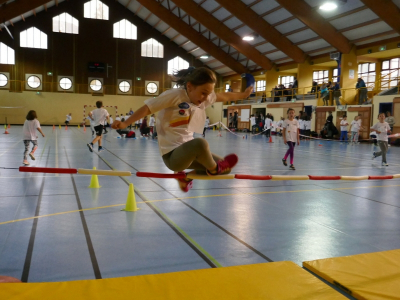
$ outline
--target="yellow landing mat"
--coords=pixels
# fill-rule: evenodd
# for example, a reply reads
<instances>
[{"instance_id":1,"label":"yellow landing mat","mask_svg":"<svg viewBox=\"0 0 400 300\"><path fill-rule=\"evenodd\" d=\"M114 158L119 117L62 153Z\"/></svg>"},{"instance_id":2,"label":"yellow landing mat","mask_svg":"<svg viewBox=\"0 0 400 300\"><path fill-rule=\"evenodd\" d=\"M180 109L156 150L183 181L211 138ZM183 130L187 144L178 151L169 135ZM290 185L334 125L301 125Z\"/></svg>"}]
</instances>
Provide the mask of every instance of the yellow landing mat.
<instances>
[{"instance_id":1,"label":"yellow landing mat","mask_svg":"<svg viewBox=\"0 0 400 300\"><path fill-rule=\"evenodd\" d=\"M259 299L278 300L294 299L299 300L348 299L341 294L327 285L311 274L292 262L276 262L250 265L161 274L94 280L46 283L0 283L0 299L14 300L18 299L31 300L29 299L86 300L111 300L132 299L137 300L168 299L184 300L188 299L193 300L207 299L218 300L250 299L255 300Z\"/></svg>"},{"instance_id":2,"label":"yellow landing mat","mask_svg":"<svg viewBox=\"0 0 400 300\"><path fill-rule=\"evenodd\" d=\"M343 257L332 258L303 262L304 267L328 281L340 287L357 299L369 299L374 300L387 299L400 299L400 249L387 251L355 255Z\"/></svg>"}]
</instances>

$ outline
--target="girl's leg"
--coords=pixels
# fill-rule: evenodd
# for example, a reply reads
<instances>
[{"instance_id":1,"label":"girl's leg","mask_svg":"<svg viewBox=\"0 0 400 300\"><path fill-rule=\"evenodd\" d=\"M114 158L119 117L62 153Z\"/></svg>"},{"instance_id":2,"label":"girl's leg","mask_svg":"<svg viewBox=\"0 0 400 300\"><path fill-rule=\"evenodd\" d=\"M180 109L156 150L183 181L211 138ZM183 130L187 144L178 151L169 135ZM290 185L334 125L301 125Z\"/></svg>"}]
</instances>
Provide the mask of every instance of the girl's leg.
<instances>
[{"instance_id":1,"label":"girl's leg","mask_svg":"<svg viewBox=\"0 0 400 300\"><path fill-rule=\"evenodd\" d=\"M384 141L378 141L379 145L379 146L381 150L380 152L375 153L375 156L379 156L382 155L382 162L387 162L386 159L386 153L388 149L388 142Z\"/></svg>"},{"instance_id":2,"label":"girl's leg","mask_svg":"<svg viewBox=\"0 0 400 300\"><path fill-rule=\"evenodd\" d=\"M203 136L205 136L205 133L207 128L205 127L204 126L203 132Z\"/></svg>"},{"instance_id":3,"label":"girl's leg","mask_svg":"<svg viewBox=\"0 0 400 300\"><path fill-rule=\"evenodd\" d=\"M359 133L357 132L355 133L354 142L357 143L359 138Z\"/></svg>"},{"instance_id":4,"label":"girl's leg","mask_svg":"<svg viewBox=\"0 0 400 300\"><path fill-rule=\"evenodd\" d=\"M33 143L33 146L31 152L33 155L34 153L37 149L38 148L38 144L37 140L32 140L31 142Z\"/></svg>"},{"instance_id":5,"label":"girl's leg","mask_svg":"<svg viewBox=\"0 0 400 300\"><path fill-rule=\"evenodd\" d=\"M295 143L293 142L288 142L291 143L290 148L290 164L293 165L294 159L294 151Z\"/></svg>"},{"instance_id":6,"label":"girl's leg","mask_svg":"<svg viewBox=\"0 0 400 300\"><path fill-rule=\"evenodd\" d=\"M291 160L291 165L293 161L293 156L292 156L294 144L293 142L288 141L287 144L289 148L286 153L284 157L284 160L287 160L287 158L290 154Z\"/></svg>"},{"instance_id":7,"label":"girl's leg","mask_svg":"<svg viewBox=\"0 0 400 300\"><path fill-rule=\"evenodd\" d=\"M206 140L197 138L183 144L175 149L171 152L164 155L163 160L167 167L173 171L178 172L182 171L186 169L204 170L212 170L216 168L216 162L224 158L215 155L210 152L209 146Z\"/></svg>"},{"instance_id":8,"label":"girl's leg","mask_svg":"<svg viewBox=\"0 0 400 300\"><path fill-rule=\"evenodd\" d=\"M25 146L24 156L24 160L27 160L29 149L30 140L25 140L23 141Z\"/></svg>"}]
</instances>

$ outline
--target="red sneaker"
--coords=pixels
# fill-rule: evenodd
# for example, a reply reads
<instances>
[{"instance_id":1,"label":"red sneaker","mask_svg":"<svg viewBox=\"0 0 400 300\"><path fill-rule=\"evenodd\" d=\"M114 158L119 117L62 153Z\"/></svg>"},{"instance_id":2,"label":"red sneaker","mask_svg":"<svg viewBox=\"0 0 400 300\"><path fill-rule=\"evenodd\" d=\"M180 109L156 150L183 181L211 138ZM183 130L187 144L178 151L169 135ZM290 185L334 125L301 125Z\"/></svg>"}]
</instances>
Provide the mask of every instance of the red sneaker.
<instances>
[{"instance_id":1,"label":"red sneaker","mask_svg":"<svg viewBox=\"0 0 400 300\"><path fill-rule=\"evenodd\" d=\"M180 188L183 192L188 192L193 186L193 180L187 181L186 179L182 178L177 178ZM187 174L184 172L177 172L176 174Z\"/></svg>"},{"instance_id":2,"label":"red sneaker","mask_svg":"<svg viewBox=\"0 0 400 300\"><path fill-rule=\"evenodd\" d=\"M217 173L213 174L211 174L207 169L207 174L211 176L219 175L222 174L226 174L230 172L233 167L237 164L238 160L238 156L235 154L230 154L226 156L225 155L224 159L217 162Z\"/></svg>"}]
</instances>

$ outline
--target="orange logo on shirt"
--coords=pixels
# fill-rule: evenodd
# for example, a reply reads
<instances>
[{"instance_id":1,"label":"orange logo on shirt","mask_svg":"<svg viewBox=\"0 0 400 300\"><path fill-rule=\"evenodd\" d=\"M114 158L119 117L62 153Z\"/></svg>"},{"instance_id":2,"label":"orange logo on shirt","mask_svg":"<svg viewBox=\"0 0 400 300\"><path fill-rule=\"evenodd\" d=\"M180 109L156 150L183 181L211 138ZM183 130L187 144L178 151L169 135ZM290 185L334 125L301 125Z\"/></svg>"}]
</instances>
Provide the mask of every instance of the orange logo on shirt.
<instances>
[{"instance_id":1,"label":"orange logo on shirt","mask_svg":"<svg viewBox=\"0 0 400 300\"><path fill-rule=\"evenodd\" d=\"M183 125L188 124L190 119L190 116L185 117L179 118L178 118L171 121L170 123L170 127L177 127Z\"/></svg>"}]
</instances>

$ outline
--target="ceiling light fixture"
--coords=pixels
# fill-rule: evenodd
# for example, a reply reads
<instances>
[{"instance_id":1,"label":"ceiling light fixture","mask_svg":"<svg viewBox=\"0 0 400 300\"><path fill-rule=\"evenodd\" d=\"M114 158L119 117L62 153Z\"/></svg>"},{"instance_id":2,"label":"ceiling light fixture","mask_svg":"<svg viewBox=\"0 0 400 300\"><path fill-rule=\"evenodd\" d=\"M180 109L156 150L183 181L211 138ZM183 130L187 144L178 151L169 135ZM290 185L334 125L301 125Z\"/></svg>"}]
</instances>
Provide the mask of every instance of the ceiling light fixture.
<instances>
[{"instance_id":1,"label":"ceiling light fixture","mask_svg":"<svg viewBox=\"0 0 400 300\"><path fill-rule=\"evenodd\" d=\"M201 56L200 55L200 59L208 59L209 57L210 56L205 54Z\"/></svg>"},{"instance_id":2,"label":"ceiling light fixture","mask_svg":"<svg viewBox=\"0 0 400 300\"><path fill-rule=\"evenodd\" d=\"M246 36L242 38L242 40L247 41L253 41L254 40L254 36L248 35L250 36Z\"/></svg>"},{"instance_id":3,"label":"ceiling light fixture","mask_svg":"<svg viewBox=\"0 0 400 300\"><path fill-rule=\"evenodd\" d=\"M325 0L320 2L321 4L318 8L324 11L330 11L334 10L340 5L346 4L347 2L347 0Z\"/></svg>"}]
</instances>

